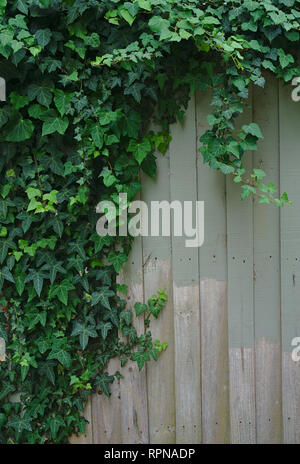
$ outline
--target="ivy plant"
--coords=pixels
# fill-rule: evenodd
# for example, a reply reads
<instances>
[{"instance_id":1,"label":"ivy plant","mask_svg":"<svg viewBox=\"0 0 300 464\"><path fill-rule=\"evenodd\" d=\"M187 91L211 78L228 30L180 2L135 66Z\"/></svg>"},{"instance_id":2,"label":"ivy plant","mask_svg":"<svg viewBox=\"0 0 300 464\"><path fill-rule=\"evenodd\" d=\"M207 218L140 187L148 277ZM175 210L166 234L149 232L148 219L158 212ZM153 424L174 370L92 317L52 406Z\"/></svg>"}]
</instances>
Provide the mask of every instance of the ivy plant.
<instances>
[{"instance_id":1,"label":"ivy plant","mask_svg":"<svg viewBox=\"0 0 300 464\"><path fill-rule=\"evenodd\" d=\"M130 358L141 369L150 358L155 359L167 346L152 338L149 328L150 317L157 317L166 303L166 294L161 290L146 303L136 302L134 308L127 308L123 295L127 288L117 283L116 277L127 258L133 240L129 237L99 237L96 232L96 205L105 199L117 203L119 193L126 193L130 202L140 189L140 170L155 178L157 152L164 154L170 141L169 128L171 123L182 120L191 94L197 90L212 92L211 114L207 115L209 128L201 138L201 155L206 163L241 184L242 198L257 194L260 202L281 206L289 202L287 193L278 196L275 184L263 182L265 174L259 165L249 174L242 165L248 151L254 151L263 135L255 120L235 131L235 122L246 106L250 85L263 87L270 73L288 84L300 74L298 59L300 21L299 0L234 0L228 1L166 0L0 0L0 76L6 80L7 102L0 102L0 337L6 341L6 357L0 366L0 443L65 443L73 433L84 432L85 420L82 415L89 394L100 389L107 396L115 376L108 373L107 366L110 358L119 357L123 367ZM138 335L132 323L132 310L145 319L145 334Z\"/></svg>"}]
</instances>

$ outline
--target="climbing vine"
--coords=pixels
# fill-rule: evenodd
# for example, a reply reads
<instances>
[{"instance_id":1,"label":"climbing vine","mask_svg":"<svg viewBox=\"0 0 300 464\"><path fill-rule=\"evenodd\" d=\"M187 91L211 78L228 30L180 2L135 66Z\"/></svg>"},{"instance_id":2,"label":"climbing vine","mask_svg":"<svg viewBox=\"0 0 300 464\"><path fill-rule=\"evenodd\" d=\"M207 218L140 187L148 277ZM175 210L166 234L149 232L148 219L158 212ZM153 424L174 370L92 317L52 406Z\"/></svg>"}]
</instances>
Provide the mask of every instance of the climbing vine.
<instances>
[{"instance_id":1,"label":"climbing vine","mask_svg":"<svg viewBox=\"0 0 300 464\"><path fill-rule=\"evenodd\" d=\"M269 73L289 84L300 72L298 60L300 17L299 0L229 1L161 0L0 0L0 76L6 80L7 102L0 102L0 305L0 336L6 342L6 356L0 365L0 443L65 443L73 433L84 432L85 422L82 413L89 394L98 390L109 396L109 386L120 372L109 375L107 369L110 358L119 357L123 367L130 358L141 369L151 357L155 360L166 345L152 339L149 323L150 316L157 317L166 303L166 294L161 290L145 304L137 301L133 309L125 306L126 286L117 283L116 277L127 258L133 240L129 237L99 237L96 232L96 205L102 200L112 200L117 206L119 193L126 193L130 202L140 189L139 174L141 170L153 178L156 174L156 157L164 154L170 141L169 125L177 120L182 121L191 93L197 91L212 91L212 111L207 117L209 128L201 138L201 155L211 168L219 170L241 184L242 198L257 194L260 202L281 206L289 202L286 192L278 196L275 184L263 182L265 174L259 165L249 174L243 167L244 154L255 149L263 135L254 121L235 132L235 122L247 104L249 85L264 86ZM133 311L147 322L145 334L138 335L132 323Z\"/></svg>"}]
</instances>

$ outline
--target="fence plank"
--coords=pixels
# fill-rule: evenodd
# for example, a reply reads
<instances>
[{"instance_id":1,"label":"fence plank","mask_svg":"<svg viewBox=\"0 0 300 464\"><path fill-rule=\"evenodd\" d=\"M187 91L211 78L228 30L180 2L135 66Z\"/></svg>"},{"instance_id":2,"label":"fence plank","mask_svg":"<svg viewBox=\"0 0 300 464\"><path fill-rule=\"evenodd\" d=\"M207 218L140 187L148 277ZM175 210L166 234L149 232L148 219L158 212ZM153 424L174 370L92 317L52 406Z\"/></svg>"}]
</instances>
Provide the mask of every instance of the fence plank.
<instances>
[{"instance_id":1,"label":"fence plank","mask_svg":"<svg viewBox=\"0 0 300 464\"><path fill-rule=\"evenodd\" d=\"M158 320L152 320L150 329L154 339L168 343L168 348L159 358L157 362L147 364L147 383L149 414L149 429L150 443L157 444L170 444L176 442L175 429L175 385L174 362L174 336L171 257L171 237L149 237L143 237L143 262L145 302L160 288L165 289L168 296L168 301ZM161 154L157 154L157 176L155 180L145 175L142 184L142 199L150 207L152 201L169 200L170 191L169 182L170 159L168 151L163 158ZM151 219L149 226L151 228Z\"/></svg>"},{"instance_id":2,"label":"fence plank","mask_svg":"<svg viewBox=\"0 0 300 464\"><path fill-rule=\"evenodd\" d=\"M254 322L253 299L253 207L252 200L248 199L244 201L240 200L240 186L233 183L231 178L227 178L227 219L228 241L228 314L229 348L230 388L231 443L255 443L256 439L255 408L255 381L254 348ZM240 125L251 122L251 109L246 109L240 121ZM252 156L249 152L245 157L245 166L248 170L252 170Z\"/></svg>"},{"instance_id":3,"label":"fence plank","mask_svg":"<svg viewBox=\"0 0 300 464\"><path fill-rule=\"evenodd\" d=\"M228 443L230 434L229 413L229 388L228 355L227 299L227 262L226 239L227 228L226 223L226 189L225 176L219 172L210 169L208 165L203 163L202 155L198 152L197 161L198 185L198 199L205 201L205 238L203 246L199 250L200 274L201 319L202 389L202 425L203 443ZM211 110L211 93L197 93L196 107L198 147L200 146L199 137L205 132L208 127L206 116Z\"/></svg>"},{"instance_id":4,"label":"fence plank","mask_svg":"<svg viewBox=\"0 0 300 464\"><path fill-rule=\"evenodd\" d=\"M103 444L122 443L122 434L120 417L121 415L120 381L116 379L115 380L110 388L111 394L109 398L102 394L94 394L92 397L92 409L93 431L93 444ZM109 363L108 370L109 376L120 370L120 363L118 359L111 359Z\"/></svg>"},{"instance_id":5,"label":"fence plank","mask_svg":"<svg viewBox=\"0 0 300 464\"><path fill-rule=\"evenodd\" d=\"M280 443L282 439L281 382L281 352L280 329L280 263L279 240L279 210L272 206L258 204L257 199L254 204L254 290L255 324L256 389L257 443ZM264 169L268 175L264 181L272 181L277 187L279 183L279 169L278 108L278 83L276 79L268 76L264 90L254 86L253 105L253 111L254 121L260 125L264 138L259 143L258 149L254 154L254 167Z\"/></svg>"},{"instance_id":6,"label":"fence plank","mask_svg":"<svg viewBox=\"0 0 300 464\"><path fill-rule=\"evenodd\" d=\"M294 337L300 336L300 314L299 310L300 292L300 201L299 178L300 173L299 154L300 135L299 128L300 121L299 110L299 103L294 103L291 97L292 86L280 86L279 112L280 130L280 185L281 193L287 191L294 205L281 210L281 297L282 331L282 345L283 349L282 368L282 394L284 438L284 443L300 443L300 364L293 361L291 357L291 342Z\"/></svg>"},{"instance_id":7,"label":"fence plank","mask_svg":"<svg viewBox=\"0 0 300 464\"><path fill-rule=\"evenodd\" d=\"M201 442L201 382L200 327L199 275L198 249L185 247L185 237L172 237L173 294L174 310L175 354L175 379L176 417L176 434L177 442L184 444ZM177 124L172 129L172 141L170 145L170 191L172 200L187 201L197 201L196 143L195 106L195 99L191 98L183 126Z\"/></svg>"},{"instance_id":8,"label":"fence plank","mask_svg":"<svg viewBox=\"0 0 300 464\"><path fill-rule=\"evenodd\" d=\"M122 438L122 443L136 444L149 442L148 419L147 388L146 369L139 372L136 362L128 361L125 367L122 371L123 378L120 382L121 408ZM124 283L128 285L127 298L127 308L132 310L133 314L133 323L139 336L145 332L143 317L135 317L134 304L137 302L143 302L144 298L142 258L142 238L138 236L135 240L127 262L123 267L118 279L120 283Z\"/></svg>"}]
</instances>

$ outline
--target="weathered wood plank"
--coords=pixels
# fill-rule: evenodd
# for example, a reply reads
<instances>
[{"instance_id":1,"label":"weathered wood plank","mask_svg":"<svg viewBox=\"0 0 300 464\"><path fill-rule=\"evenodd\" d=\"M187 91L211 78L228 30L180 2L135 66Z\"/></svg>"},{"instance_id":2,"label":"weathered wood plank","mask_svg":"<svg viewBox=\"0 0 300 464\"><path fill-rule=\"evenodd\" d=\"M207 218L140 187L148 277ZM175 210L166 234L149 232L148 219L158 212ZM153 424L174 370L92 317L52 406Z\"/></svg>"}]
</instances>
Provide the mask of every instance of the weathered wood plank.
<instances>
[{"instance_id":1,"label":"weathered wood plank","mask_svg":"<svg viewBox=\"0 0 300 464\"><path fill-rule=\"evenodd\" d=\"M0 337L0 362L1 362L5 361L6 353L6 344L4 339Z\"/></svg>"},{"instance_id":2,"label":"weathered wood plank","mask_svg":"<svg viewBox=\"0 0 300 464\"><path fill-rule=\"evenodd\" d=\"M205 238L203 246L199 250L200 275L201 327L201 354L202 382L202 425L203 443L228 443L230 434L229 413L229 379L228 356L227 285L227 261L226 238L227 229L226 220L226 190L225 175L210 169L208 165L203 163L202 156L199 152L197 159L198 187L198 200L205 201ZM197 134L198 146L200 146L199 139L208 127L206 116L211 110L211 93L197 93L196 100Z\"/></svg>"},{"instance_id":3,"label":"weathered wood plank","mask_svg":"<svg viewBox=\"0 0 300 464\"><path fill-rule=\"evenodd\" d=\"M168 343L168 348L159 358L157 362L147 363L147 382L149 417L149 431L150 443L157 444L168 444L175 443L175 385L174 362L174 332L172 286L171 247L171 237L153 237L143 237L144 281L145 302L160 288L165 289L168 296L168 301L158 320L152 320L150 329L154 339ZM170 161L169 152L163 157L158 152L157 157L158 170L156 179L154 180L147 176L143 176L142 197L150 209L151 201L169 200L169 179Z\"/></svg>"},{"instance_id":4,"label":"weathered wood plank","mask_svg":"<svg viewBox=\"0 0 300 464\"><path fill-rule=\"evenodd\" d=\"M111 395L109 398L102 394L98 394L92 395L92 400L93 442L95 444L107 444L122 443L121 413L120 380L116 379L110 387ZM113 375L116 371L120 371L120 363L118 359L111 359L107 370L109 375Z\"/></svg>"},{"instance_id":5,"label":"weathered wood plank","mask_svg":"<svg viewBox=\"0 0 300 464\"><path fill-rule=\"evenodd\" d=\"M139 372L136 362L129 361L122 370L122 374L124 378L120 380L121 412L122 443L136 444L149 442L148 419L147 388L146 368ZM127 298L127 308L132 310L133 316L133 323L139 335L143 334L145 330L143 317L135 317L134 303L144 301L142 254L142 241L141 237L136 237L127 262L123 267L118 279L120 283L124 283L128 285Z\"/></svg>"},{"instance_id":6,"label":"weathered wood plank","mask_svg":"<svg viewBox=\"0 0 300 464\"><path fill-rule=\"evenodd\" d=\"M280 216L280 227L281 237L280 241L281 253L281 304L282 326L282 346L283 350L282 367L282 395L284 442L292 444L300 442L300 363L294 362L291 357L291 343L293 338L300 336L300 313L299 309L300 293L300 201L299 178L300 173L299 154L300 134L299 130L300 120L300 106L291 99L292 86L280 86L279 112L280 130L280 187L281 193L287 191L291 200L293 201L293 205L282 209Z\"/></svg>"},{"instance_id":7,"label":"weathered wood plank","mask_svg":"<svg viewBox=\"0 0 300 464\"><path fill-rule=\"evenodd\" d=\"M201 443L201 371L200 332L199 264L198 249L186 247L185 243L186 237L180 237L172 236L172 245L173 289L174 315L175 351L175 388L176 410L176 434L177 444ZM196 138L195 99L192 97L182 126L178 124L172 128L172 140L170 144L170 184L171 200L183 201L197 201Z\"/></svg>"},{"instance_id":8,"label":"weathered wood plank","mask_svg":"<svg viewBox=\"0 0 300 464\"><path fill-rule=\"evenodd\" d=\"M279 239L279 210L273 206L260 204L255 200L253 217L254 225L254 297L255 317L256 403L257 443L280 443L282 439L281 382L280 300L280 262ZM254 152L254 167L264 169L268 176L263 180L267 183L271 181L277 186L279 185L279 175L278 100L278 81L268 76L264 90L254 86L253 91L253 113L254 121L259 124L265 138L259 142L258 150Z\"/></svg>"},{"instance_id":9,"label":"weathered wood plank","mask_svg":"<svg viewBox=\"0 0 300 464\"><path fill-rule=\"evenodd\" d=\"M240 186L233 183L231 178L227 178L227 220L228 242L228 313L229 347L230 393L231 443L255 443L256 439L255 394L254 323L253 294L253 208L252 199L240 200ZM243 124L252 122L251 109L246 109L239 122ZM244 165L248 170L252 170L252 156L249 152L245 157Z\"/></svg>"}]
</instances>

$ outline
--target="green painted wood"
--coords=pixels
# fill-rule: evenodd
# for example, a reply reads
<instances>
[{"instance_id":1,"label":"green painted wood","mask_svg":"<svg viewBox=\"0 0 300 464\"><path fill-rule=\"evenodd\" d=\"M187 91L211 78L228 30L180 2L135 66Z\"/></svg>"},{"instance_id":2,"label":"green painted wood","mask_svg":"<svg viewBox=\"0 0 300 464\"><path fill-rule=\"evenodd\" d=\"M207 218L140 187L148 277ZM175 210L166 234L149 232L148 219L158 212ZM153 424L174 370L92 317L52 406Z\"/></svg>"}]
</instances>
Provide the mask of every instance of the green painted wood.
<instances>
[{"instance_id":1,"label":"green painted wood","mask_svg":"<svg viewBox=\"0 0 300 464\"><path fill-rule=\"evenodd\" d=\"M202 382L202 425L203 443L228 443L230 437L228 348L227 309L227 259L226 236L227 232L226 215L226 184L224 175L211 169L203 162L200 152L197 157L198 199L205 202L205 238L203 246L199 250L200 277L201 323L201 354ZM196 113L197 121L197 133L198 147L200 147L199 139L208 127L206 116L210 112L211 93L199 93L197 95Z\"/></svg>"},{"instance_id":2,"label":"green painted wood","mask_svg":"<svg viewBox=\"0 0 300 464\"><path fill-rule=\"evenodd\" d=\"M300 312L299 308L300 296L300 190L299 186L300 164L299 152L300 138L299 126L300 122L300 106L291 99L291 86L280 86L279 115L280 139L280 186L281 192L287 191L294 206L284 208L281 212L281 222L280 226L281 236L280 246L281 250L281 302L282 324L282 345L283 349L282 368L282 392L284 439L284 443L300 443L300 363L292 362L291 353L292 348L291 343L292 339L300 335Z\"/></svg>"},{"instance_id":3,"label":"green painted wood","mask_svg":"<svg viewBox=\"0 0 300 464\"><path fill-rule=\"evenodd\" d=\"M160 443L171 444L176 442L175 421L175 383L174 344L173 289L171 255L171 237L152 237L143 237L143 259L144 293L146 302L160 288L165 289L168 295L168 302L158 320L151 320L151 331L154 338L168 343L168 349L159 359L157 363L150 363L147 367L147 385L149 420L149 433L150 443ZM170 194L170 184L169 180L170 162L169 151L164 157L158 152L157 157L158 169L155 181L144 174L142 184L142 199L150 206L151 201L169 200Z\"/></svg>"},{"instance_id":4,"label":"green painted wood","mask_svg":"<svg viewBox=\"0 0 300 464\"><path fill-rule=\"evenodd\" d=\"M254 234L254 298L255 320L255 360L257 441L259 443L280 443L282 439L281 382L280 299L280 259L279 236L279 210L273 206L261 204L256 200L254 204L253 222ZM267 173L266 182L272 181L275 185L279 186L279 141L278 126L279 122L278 105L278 81L268 76L264 90L254 86L253 105L253 120L258 123L265 138L259 142L258 150L254 154L253 166L260 167Z\"/></svg>"},{"instance_id":5,"label":"green painted wood","mask_svg":"<svg viewBox=\"0 0 300 464\"><path fill-rule=\"evenodd\" d=\"M231 443L256 443L255 391L254 334L253 287L253 206L252 199L240 200L240 186L233 183L231 178L227 177L227 225L228 241L227 245L228 257L228 321L230 385L230 401ZM252 108L248 108L240 119L240 124L249 123L252 119ZM249 152L245 157L245 166L247 170L252 171L252 156ZM250 94L249 102L253 102Z\"/></svg>"},{"instance_id":6,"label":"green painted wood","mask_svg":"<svg viewBox=\"0 0 300 464\"><path fill-rule=\"evenodd\" d=\"M184 444L201 443L201 378L200 365L201 361L200 352L200 310L198 250L194 248L186 248L185 243L186 237L172 237L173 300L174 312L175 358L175 387L176 421L176 442ZM197 181L196 158L197 154L196 141L196 127L195 100L193 96L190 102L182 127L179 123L172 128L172 140L170 144L170 195L172 200L187 201L197 201Z\"/></svg>"}]
</instances>

